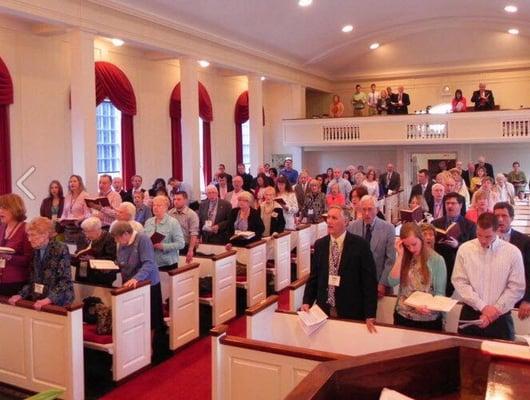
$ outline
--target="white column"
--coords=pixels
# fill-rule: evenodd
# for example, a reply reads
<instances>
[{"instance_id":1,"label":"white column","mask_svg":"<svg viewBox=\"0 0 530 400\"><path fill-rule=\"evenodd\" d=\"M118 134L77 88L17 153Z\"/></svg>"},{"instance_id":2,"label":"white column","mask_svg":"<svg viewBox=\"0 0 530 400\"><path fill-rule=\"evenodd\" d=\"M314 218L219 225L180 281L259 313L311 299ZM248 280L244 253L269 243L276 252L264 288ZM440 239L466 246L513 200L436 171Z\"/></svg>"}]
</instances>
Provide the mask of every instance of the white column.
<instances>
[{"instance_id":1,"label":"white column","mask_svg":"<svg viewBox=\"0 0 530 400\"><path fill-rule=\"evenodd\" d=\"M197 61L189 58L180 58L181 107L182 141L182 149L183 177L184 181L192 187L193 193L193 197L196 201L200 199L200 162L199 123L198 76L197 65Z\"/></svg>"},{"instance_id":2,"label":"white column","mask_svg":"<svg viewBox=\"0 0 530 400\"><path fill-rule=\"evenodd\" d=\"M249 108L249 121L250 143L250 156L251 170L256 172L259 165L263 164L264 145L263 142L263 97L261 77L256 75L248 75L248 82Z\"/></svg>"},{"instance_id":3,"label":"white column","mask_svg":"<svg viewBox=\"0 0 530 400\"><path fill-rule=\"evenodd\" d=\"M97 158L96 135L95 79L94 48L94 34L78 30L70 33L71 47L71 115L72 161L73 173L83 177L88 191L93 193L97 188Z\"/></svg>"},{"instance_id":4,"label":"white column","mask_svg":"<svg viewBox=\"0 0 530 400\"><path fill-rule=\"evenodd\" d=\"M290 112L289 118L306 118L306 88L299 84L290 84L291 99ZM303 147L290 147L290 150L293 156L293 167L299 171L304 167L303 158Z\"/></svg>"}]
</instances>

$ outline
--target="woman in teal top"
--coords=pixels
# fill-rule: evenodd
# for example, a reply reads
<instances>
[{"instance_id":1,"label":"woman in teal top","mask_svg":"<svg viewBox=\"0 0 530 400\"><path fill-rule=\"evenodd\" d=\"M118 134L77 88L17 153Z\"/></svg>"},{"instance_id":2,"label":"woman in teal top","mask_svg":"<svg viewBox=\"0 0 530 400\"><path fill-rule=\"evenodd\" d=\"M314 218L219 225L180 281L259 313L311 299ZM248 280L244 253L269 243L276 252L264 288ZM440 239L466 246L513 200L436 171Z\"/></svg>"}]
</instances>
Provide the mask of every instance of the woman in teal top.
<instances>
[{"instance_id":1,"label":"woman in teal top","mask_svg":"<svg viewBox=\"0 0 530 400\"><path fill-rule=\"evenodd\" d=\"M173 218L167 213L169 206L169 199L165 196L156 196L153 200L153 212L154 216L146 221L144 229L144 233L151 238L155 252L155 259L159 269L166 270L177 268L179 256L179 250L185 246L184 238L180 224L177 219Z\"/></svg>"},{"instance_id":2,"label":"woman in teal top","mask_svg":"<svg viewBox=\"0 0 530 400\"><path fill-rule=\"evenodd\" d=\"M447 273L444 259L437 253L426 245L420 228L415 222L404 223L400 232L400 239L396 241L397 258L388 277L388 281L391 286L401 285L394 315L394 325L438 331L442 331L442 316L440 312L431 311L424 307L411 307L403 303L414 291L428 292L434 296L438 295L445 296Z\"/></svg>"}]
</instances>

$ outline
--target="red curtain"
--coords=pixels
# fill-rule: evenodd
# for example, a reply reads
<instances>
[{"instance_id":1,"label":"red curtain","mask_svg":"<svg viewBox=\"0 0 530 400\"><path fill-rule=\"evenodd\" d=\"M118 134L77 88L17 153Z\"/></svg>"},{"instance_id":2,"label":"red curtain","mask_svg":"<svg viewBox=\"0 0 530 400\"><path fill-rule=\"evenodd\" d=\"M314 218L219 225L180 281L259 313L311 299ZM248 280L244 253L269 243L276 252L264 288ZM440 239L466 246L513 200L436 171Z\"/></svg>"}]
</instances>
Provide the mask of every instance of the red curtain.
<instances>
[{"instance_id":1,"label":"red curtain","mask_svg":"<svg viewBox=\"0 0 530 400\"><path fill-rule=\"evenodd\" d=\"M180 83L175 86L170 99L171 136L172 146L172 170L175 177L182 179L182 139L181 116L181 100ZM211 128L210 123L213 119L213 110L210 97L206 89L202 83L198 82L199 112L200 117L203 121L203 155L204 177L206 184L211 183L212 175L211 148Z\"/></svg>"},{"instance_id":2,"label":"red curtain","mask_svg":"<svg viewBox=\"0 0 530 400\"><path fill-rule=\"evenodd\" d=\"M236 102L235 108L234 117L236 132L236 163L238 164L243 163L243 153L242 130L242 125L249 120L249 100L248 91L244 91L238 98ZM262 109L263 127L265 124L265 116L264 109Z\"/></svg>"},{"instance_id":3,"label":"red curtain","mask_svg":"<svg viewBox=\"0 0 530 400\"><path fill-rule=\"evenodd\" d=\"M9 105L13 103L13 86L10 74L4 62L0 58L0 195L9 193L12 191L11 182L11 168L10 145L9 114Z\"/></svg>"},{"instance_id":4,"label":"red curtain","mask_svg":"<svg viewBox=\"0 0 530 400\"><path fill-rule=\"evenodd\" d=\"M133 122L133 118L136 113L136 101L134 91L130 82L124 73L119 68L112 64L107 62L95 62L96 98L96 105L99 105L105 98L109 98L113 105L121 111L122 115L121 121L122 157L122 174L125 186L129 185L131 177L136 174L135 163L135 154Z\"/></svg>"}]
</instances>

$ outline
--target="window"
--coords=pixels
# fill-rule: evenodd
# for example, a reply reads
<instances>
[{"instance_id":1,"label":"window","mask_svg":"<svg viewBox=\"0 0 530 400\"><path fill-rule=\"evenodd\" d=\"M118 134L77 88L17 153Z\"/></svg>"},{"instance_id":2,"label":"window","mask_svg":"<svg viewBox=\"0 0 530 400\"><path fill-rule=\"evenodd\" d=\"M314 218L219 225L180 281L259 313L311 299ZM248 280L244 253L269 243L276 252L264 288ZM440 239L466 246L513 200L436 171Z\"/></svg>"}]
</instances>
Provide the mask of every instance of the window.
<instances>
[{"instance_id":1,"label":"window","mask_svg":"<svg viewBox=\"0 0 530 400\"><path fill-rule=\"evenodd\" d=\"M203 122L202 118L199 117L198 121L199 127L199 147L200 151L199 155L200 169L200 187L201 193L205 193L205 185L204 164L203 137Z\"/></svg>"},{"instance_id":2,"label":"window","mask_svg":"<svg viewBox=\"0 0 530 400\"><path fill-rule=\"evenodd\" d=\"M109 174L112 176L120 176L122 167L121 162L121 112L107 99L96 107L97 152L97 168L98 174Z\"/></svg>"},{"instance_id":3,"label":"window","mask_svg":"<svg viewBox=\"0 0 530 400\"><path fill-rule=\"evenodd\" d=\"M249 171L251 166L250 163L250 133L249 122L247 119L247 122L243 123L242 126L242 147L243 163L245 166L245 171Z\"/></svg>"}]
</instances>

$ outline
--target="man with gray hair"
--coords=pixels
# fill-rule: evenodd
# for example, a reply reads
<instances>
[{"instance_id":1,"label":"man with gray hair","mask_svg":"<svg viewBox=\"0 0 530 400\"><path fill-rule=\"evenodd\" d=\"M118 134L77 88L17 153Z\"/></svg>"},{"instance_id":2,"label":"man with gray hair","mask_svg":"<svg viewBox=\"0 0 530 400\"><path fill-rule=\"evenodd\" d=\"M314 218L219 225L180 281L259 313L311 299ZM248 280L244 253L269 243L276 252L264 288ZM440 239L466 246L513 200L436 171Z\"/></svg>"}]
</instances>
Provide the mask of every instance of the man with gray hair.
<instances>
[{"instance_id":1,"label":"man with gray hair","mask_svg":"<svg viewBox=\"0 0 530 400\"><path fill-rule=\"evenodd\" d=\"M111 226L117 221L124 221L129 223L135 232L139 233L144 233L144 227L140 223L135 220L136 212L136 206L129 202L122 202L118 207L116 211L116 219Z\"/></svg>"},{"instance_id":2,"label":"man with gray hair","mask_svg":"<svg viewBox=\"0 0 530 400\"><path fill-rule=\"evenodd\" d=\"M206 186L206 194L207 198L200 203L199 210L199 216L202 242L212 244L225 244L229 241L228 230L228 219L232 208L230 203L219 198L218 189L213 185Z\"/></svg>"},{"instance_id":3,"label":"man with gray hair","mask_svg":"<svg viewBox=\"0 0 530 400\"><path fill-rule=\"evenodd\" d=\"M443 200L445 193L445 189L443 185L439 183L435 183L432 187L431 192L432 196L428 202L429 212L432 215L433 219L441 218L444 214L444 207Z\"/></svg>"},{"instance_id":4,"label":"man with gray hair","mask_svg":"<svg viewBox=\"0 0 530 400\"><path fill-rule=\"evenodd\" d=\"M298 182L295 186L294 189L298 204L298 209L301 210L304 204L306 195L310 193L309 181L310 179L308 172L304 169L302 169L299 175Z\"/></svg>"},{"instance_id":5,"label":"man with gray hair","mask_svg":"<svg viewBox=\"0 0 530 400\"><path fill-rule=\"evenodd\" d=\"M375 262L378 284L378 295L382 298L390 289L387 279L390 271L396 259L395 240L395 229L393 225L377 217L377 200L372 196L366 195L361 198L360 203L362 218L351 222L348 227L348 231L363 238L370 244L370 248Z\"/></svg>"}]
</instances>

